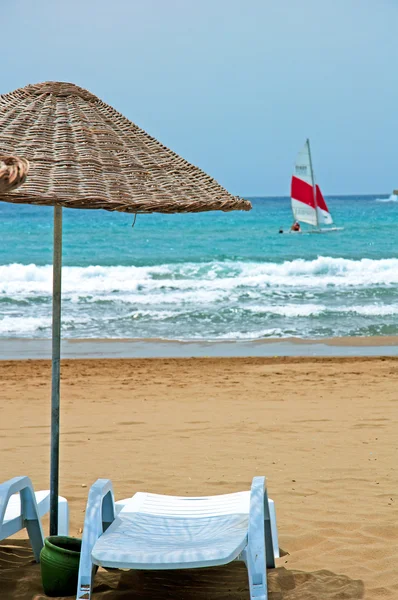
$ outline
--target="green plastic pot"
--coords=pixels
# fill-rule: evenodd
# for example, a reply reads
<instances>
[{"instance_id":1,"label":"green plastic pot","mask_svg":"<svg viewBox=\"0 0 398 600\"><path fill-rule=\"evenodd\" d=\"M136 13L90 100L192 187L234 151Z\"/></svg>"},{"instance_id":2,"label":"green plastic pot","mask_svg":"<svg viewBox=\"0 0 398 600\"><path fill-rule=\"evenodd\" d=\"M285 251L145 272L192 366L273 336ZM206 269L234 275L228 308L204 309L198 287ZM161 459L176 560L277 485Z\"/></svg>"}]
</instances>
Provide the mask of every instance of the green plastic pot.
<instances>
[{"instance_id":1,"label":"green plastic pot","mask_svg":"<svg viewBox=\"0 0 398 600\"><path fill-rule=\"evenodd\" d=\"M76 595L79 566L81 547L81 539L64 536L50 536L45 539L45 542L40 554L41 574L43 588L46 595L51 597Z\"/></svg>"}]
</instances>

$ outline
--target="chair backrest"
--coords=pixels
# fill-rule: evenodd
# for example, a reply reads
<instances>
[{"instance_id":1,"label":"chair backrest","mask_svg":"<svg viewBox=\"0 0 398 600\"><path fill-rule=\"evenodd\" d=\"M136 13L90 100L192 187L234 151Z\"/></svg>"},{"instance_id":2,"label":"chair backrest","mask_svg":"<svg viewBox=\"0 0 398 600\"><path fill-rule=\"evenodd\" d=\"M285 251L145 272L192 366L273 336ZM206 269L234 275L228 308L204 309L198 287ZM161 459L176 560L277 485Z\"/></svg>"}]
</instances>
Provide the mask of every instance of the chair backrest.
<instances>
[{"instance_id":1,"label":"chair backrest","mask_svg":"<svg viewBox=\"0 0 398 600\"><path fill-rule=\"evenodd\" d=\"M137 492L124 506L121 512L127 513L134 512L151 515L187 518L197 518L238 514L248 515L250 504L250 492L245 491L235 493L215 496L199 497L178 497L141 492Z\"/></svg>"}]
</instances>

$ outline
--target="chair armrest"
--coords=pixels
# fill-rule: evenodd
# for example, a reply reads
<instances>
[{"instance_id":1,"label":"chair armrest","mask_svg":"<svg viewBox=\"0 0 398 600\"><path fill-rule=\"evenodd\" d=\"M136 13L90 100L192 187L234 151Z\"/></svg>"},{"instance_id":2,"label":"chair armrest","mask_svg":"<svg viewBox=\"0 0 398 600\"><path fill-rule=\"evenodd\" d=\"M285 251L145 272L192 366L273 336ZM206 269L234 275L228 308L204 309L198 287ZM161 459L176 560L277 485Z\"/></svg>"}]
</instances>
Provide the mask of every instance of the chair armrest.
<instances>
[{"instance_id":1,"label":"chair armrest","mask_svg":"<svg viewBox=\"0 0 398 600\"><path fill-rule=\"evenodd\" d=\"M30 478L26 476L12 478L0 485L0 539L4 539L10 535L14 534L22 528L26 527L32 546L36 561L39 562L40 551L44 543L44 538L38 509L34 491ZM20 514L6 524L3 523L7 506L11 496L18 493L20 494L21 507Z\"/></svg>"},{"instance_id":2,"label":"chair armrest","mask_svg":"<svg viewBox=\"0 0 398 600\"><path fill-rule=\"evenodd\" d=\"M91 558L91 553L96 541L115 519L115 506L112 482L108 479L98 479L92 486L89 491L84 524L80 560L78 590L90 585L91 577L93 566Z\"/></svg>"},{"instance_id":3,"label":"chair armrest","mask_svg":"<svg viewBox=\"0 0 398 600\"><path fill-rule=\"evenodd\" d=\"M250 495L250 504L249 519L248 536L250 541L249 546L254 557L263 553L265 543L265 550L266 566L269 568L275 568L275 562L274 541L272 536L271 519L265 476L253 477Z\"/></svg>"},{"instance_id":4,"label":"chair armrest","mask_svg":"<svg viewBox=\"0 0 398 600\"><path fill-rule=\"evenodd\" d=\"M38 514L37 506L34 493L33 486L29 477L25 476L15 477L1 484L0 485L0 523L3 523L7 506L10 499L13 495L20 492L25 489L30 490L32 496L34 500L34 505L36 508L36 514ZM33 509L30 505L29 510L30 515ZM21 510L22 508L22 502L21 504Z\"/></svg>"},{"instance_id":5,"label":"chair armrest","mask_svg":"<svg viewBox=\"0 0 398 600\"><path fill-rule=\"evenodd\" d=\"M274 501L270 498L268 498L268 502L270 515L270 521L272 540L274 559L280 558L279 542L277 526L275 505Z\"/></svg>"}]
</instances>

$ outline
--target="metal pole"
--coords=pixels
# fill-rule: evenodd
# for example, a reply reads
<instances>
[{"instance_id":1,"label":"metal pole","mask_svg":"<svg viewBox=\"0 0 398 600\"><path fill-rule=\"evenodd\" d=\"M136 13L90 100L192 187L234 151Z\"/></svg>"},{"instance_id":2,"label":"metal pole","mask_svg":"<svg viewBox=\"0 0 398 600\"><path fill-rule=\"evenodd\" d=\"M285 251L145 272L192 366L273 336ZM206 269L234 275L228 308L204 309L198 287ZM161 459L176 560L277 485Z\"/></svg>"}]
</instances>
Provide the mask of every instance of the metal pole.
<instances>
[{"instance_id":1,"label":"metal pole","mask_svg":"<svg viewBox=\"0 0 398 600\"><path fill-rule=\"evenodd\" d=\"M54 236L53 259L53 292L52 315L52 382L51 405L51 453L50 476L50 535L57 535L58 531L58 511L59 467L59 428L60 406L60 352L61 330L61 285L62 263L62 206L54 206Z\"/></svg>"},{"instance_id":2,"label":"metal pole","mask_svg":"<svg viewBox=\"0 0 398 600\"><path fill-rule=\"evenodd\" d=\"M311 152L309 139L306 140L306 141L308 149L309 158L311 175L313 191L313 195L315 208L316 216L316 226L319 230L319 223L318 212L316 194L316 190L314 173L313 169Z\"/></svg>"}]
</instances>

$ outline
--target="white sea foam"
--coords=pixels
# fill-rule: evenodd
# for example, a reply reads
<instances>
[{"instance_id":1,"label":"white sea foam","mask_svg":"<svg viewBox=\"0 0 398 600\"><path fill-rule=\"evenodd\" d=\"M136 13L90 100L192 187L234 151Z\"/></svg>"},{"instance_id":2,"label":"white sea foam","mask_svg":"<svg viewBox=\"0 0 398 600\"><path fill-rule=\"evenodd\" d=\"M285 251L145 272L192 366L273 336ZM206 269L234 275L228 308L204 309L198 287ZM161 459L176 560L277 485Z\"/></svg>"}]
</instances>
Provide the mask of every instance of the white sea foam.
<instances>
[{"instance_id":1,"label":"white sea foam","mask_svg":"<svg viewBox=\"0 0 398 600\"><path fill-rule=\"evenodd\" d=\"M233 262L188 263L138 267L130 266L114 266L64 267L62 289L64 297L76 302L84 298L88 301L105 300L118 300L135 303L145 298L145 302L151 302L150 298L162 299L173 303L192 300L213 302L233 293L238 294L244 291L261 292L281 290L305 290L312 291L329 287L344 288L351 287L394 286L398 284L398 259L371 259L353 260L341 258L321 257L311 261L298 259L281 263L263 262L259 263ZM0 296L13 298L50 297L52 292L52 269L50 265L44 266L14 264L0 266Z\"/></svg>"},{"instance_id":2,"label":"white sea foam","mask_svg":"<svg viewBox=\"0 0 398 600\"><path fill-rule=\"evenodd\" d=\"M62 287L63 297L63 332L76 337L97 337L103 335L114 337L159 337L185 339L255 339L272 336L297 335L335 334L339 331L360 332L374 324L388 332L394 327L398 313L398 259L374 259L351 260L342 258L320 257L313 260L298 259L281 263L272 262L216 261L204 263L185 263L150 266L114 266L64 267ZM13 264L0 266L0 336L50 336L51 330L52 266L45 266Z\"/></svg>"},{"instance_id":3,"label":"white sea foam","mask_svg":"<svg viewBox=\"0 0 398 600\"><path fill-rule=\"evenodd\" d=\"M51 328L51 317L40 317L18 316L4 316L0 321L0 335L24 335L37 333L37 332Z\"/></svg>"},{"instance_id":4,"label":"white sea foam","mask_svg":"<svg viewBox=\"0 0 398 600\"><path fill-rule=\"evenodd\" d=\"M328 310L326 306L321 304L320 305L314 304L289 304L277 306L278 305L266 305L252 306L248 307L249 311L260 315L263 314L277 315L289 317L308 317L320 315Z\"/></svg>"},{"instance_id":5,"label":"white sea foam","mask_svg":"<svg viewBox=\"0 0 398 600\"><path fill-rule=\"evenodd\" d=\"M377 202L383 203L398 202L398 196L394 194L392 194L387 198L377 198L376 201Z\"/></svg>"},{"instance_id":6,"label":"white sea foam","mask_svg":"<svg viewBox=\"0 0 398 600\"><path fill-rule=\"evenodd\" d=\"M267 338L278 338L289 337L281 328L269 328L267 329L256 330L250 331L233 331L226 333L222 333L213 337L219 341L226 340L224 341L237 340L248 340L246 341Z\"/></svg>"},{"instance_id":7,"label":"white sea foam","mask_svg":"<svg viewBox=\"0 0 398 600\"><path fill-rule=\"evenodd\" d=\"M336 312L347 313L353 313L364 316L381 316L398 315L398 304L388 305L373 304L370 305L343 307L336 309Z\"/></svg>"}]
</instances>

